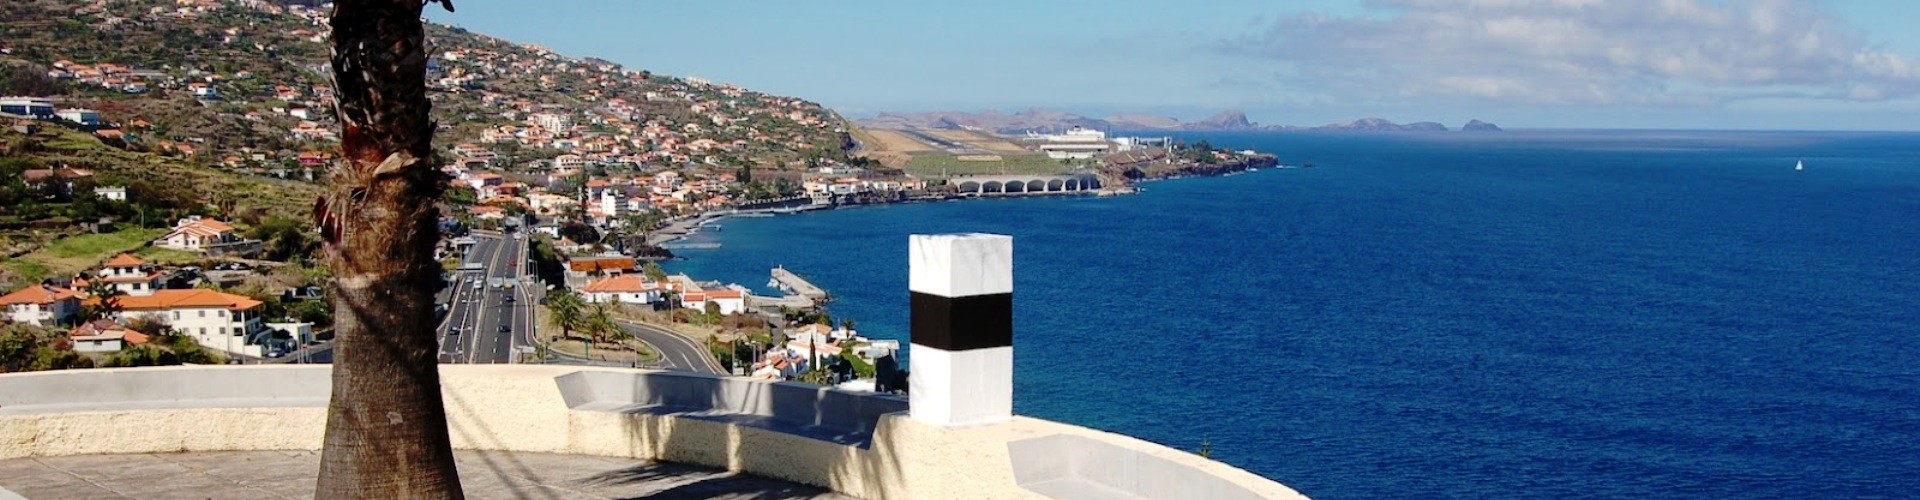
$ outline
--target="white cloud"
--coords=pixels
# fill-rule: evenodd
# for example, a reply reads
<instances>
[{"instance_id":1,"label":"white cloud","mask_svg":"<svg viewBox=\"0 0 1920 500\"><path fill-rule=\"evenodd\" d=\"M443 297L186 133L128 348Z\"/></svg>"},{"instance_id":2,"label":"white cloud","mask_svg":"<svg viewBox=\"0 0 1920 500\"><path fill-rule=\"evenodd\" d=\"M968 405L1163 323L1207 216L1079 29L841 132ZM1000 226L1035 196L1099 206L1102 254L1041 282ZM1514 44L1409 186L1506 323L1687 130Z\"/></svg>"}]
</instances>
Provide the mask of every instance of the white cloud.
<instances>
[{"instance_id":1,"label":"white cloud","mask_svg":"<svg viewBox=\"0 0 1920 500\"><path fill-rule=\"evenodd\" d=\"M1341 97L1388 101L1427 97L1471 98L1538 104L1711 105L1735 100L1788 97L1872 101L1920 95L1920 63L1866 44L1862 34L1829 12L1796 0L1380 0L1371 4L1376 16L1334 17L1312 14L1278 18L1259 32L1228 43L1227 51L1279 61L1289 85Z\"/></svg>"}]
</instances>

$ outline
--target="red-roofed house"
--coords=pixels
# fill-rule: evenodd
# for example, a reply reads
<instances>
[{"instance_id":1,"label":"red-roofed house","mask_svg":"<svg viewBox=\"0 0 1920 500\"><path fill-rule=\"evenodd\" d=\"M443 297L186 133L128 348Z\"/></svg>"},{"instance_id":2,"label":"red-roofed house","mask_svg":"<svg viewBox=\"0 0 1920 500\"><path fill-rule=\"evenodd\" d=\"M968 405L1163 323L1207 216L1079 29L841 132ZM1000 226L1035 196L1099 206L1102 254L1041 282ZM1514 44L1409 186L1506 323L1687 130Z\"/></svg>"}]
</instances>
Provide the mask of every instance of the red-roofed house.
<instances>
[{"instance_id":1,"label":"red-roofed house","mask_svg":"<svg viewBox=\"0 0 1920 500\"><path fill-rule=\"evenodd\" d=\"M664 297L664 291L658 283L638 274L625 274L593 282L583 289L583 298L590 302L615 302L635 304L651 304L661 301Z\"/></svg>"},{"instance_id":2,"label":"red-roofed house","mask_svg":"<svg viewBox=\"0 0 1920 500\"><path fill-rule=\"evenodd\" d=\"M480 219L487 219L500 220L506 217L506 210L498 206L482 205L469 208L468 213L474 217Z\"/></svg>"},{"instance_id":3,"label":"red-roofed house","mask_svg":"<svg viewBox=\"0 0 1920 500\"><path fill-rule=\"evenodd\" d=\"M193 216L177 222L174 230L155 242L157 246L183 250L213 253L228 253L239 250L244 246L257 246L241 237L234 227L218 220Z\"/></svg>"},{"instance_id":4,"label":"red-roofed house","mask_svg":"<svg viewBox=\"0 0 1920 500\"><path fill-rule=\"evenodd\" d=\"M617 275L634 272L640 268L634 258L626 257L581 257L572 259L568 263L568 273L579 276Z\"/></svg>"},{"instance_id":5,"label":"red-roofed house","mask_svg":"<svg viewBox=\"0 0 1920 500\"><path fill-rule=\"evenodd\" d=\"M54 169L29 169L22 172L22 180L29 185L34 185L42 183L58 183L66 195L72 196L74 183L79 179L90 178L94 175L90 170L62 167Z\"/></svg>"},{"instance_id":6,"label":"red-roofed house","mask_svg":"<svg viewBox=\"0 0 1920 500\"><path fill-rule=\"evenodd\" d=\"M234 353L258 355L259 348L246 348L254 340L252 334L265 329L257 311L263 302L248 297L224 293L208 289L166 289L147 296L129 296L119 298L119 319L126 320L136 317L151 317L167 323L175 332L193 336L202 346Z\"/></svg>"},{"instance_id":7,"label":"red-roofed house","mask_svg":"<svg viewBox=\"0 0 1920 500\"><path fill-rule=\"evenodd\" d=\"M109 319L100 319L85 323L69 331L73 351L82 352L118 352L127 346L146 344L150 339L150 335L129 328Z\"/></svg>"},{"instance_id":8,"label":"red-roofed house","mask_svg":"<svg viewBox=\"0 0 1920 500\"><path fill-rule=\"evenodd\" d=\"M477 190L482 190L489 187L498 186L504 183L504 177L498 174L490 173L484 173L476 175L470 176L467 180L470 186Z\"/></svg>"},{"instance_id":9,"label":"red-roofed house","mask_svg":"<svg viewBox=\"0 0 1920 500\"><path fill-rule=\"evenodd\" d=\"M737 290L723 288L721 289L688 289L681 297L681 302L684 307L702 311L706 311L708 303L716 306L719 313L725 315L746 312L745 293Z\"/></svg>"},{"instance_id":10,"label":"red-roofed house","mask_svg":"<svg viewBox=\"0 0 1920 500\"><path fill-rule=\"evenodd\" d=\"M105 263L104 268L98 274L100 281L122 291L131 296L141 296L150 295L160 288L161 273L148 267L146 262L129 254L123 253Z\"/></svg>"},{"instance_id":11,"label":"red-roofed house","mask_svg":"<svg viewBox=\"0 0 1920 500\"><path fill-rule=\"evenodd\" d=\"M62 323L80 310L83 294L72 290L38 284L35 284L0 297L0 303L6 306L8 319L17 323L32 324L42 326L52 326Z\"/></svg>"}]
</instances>

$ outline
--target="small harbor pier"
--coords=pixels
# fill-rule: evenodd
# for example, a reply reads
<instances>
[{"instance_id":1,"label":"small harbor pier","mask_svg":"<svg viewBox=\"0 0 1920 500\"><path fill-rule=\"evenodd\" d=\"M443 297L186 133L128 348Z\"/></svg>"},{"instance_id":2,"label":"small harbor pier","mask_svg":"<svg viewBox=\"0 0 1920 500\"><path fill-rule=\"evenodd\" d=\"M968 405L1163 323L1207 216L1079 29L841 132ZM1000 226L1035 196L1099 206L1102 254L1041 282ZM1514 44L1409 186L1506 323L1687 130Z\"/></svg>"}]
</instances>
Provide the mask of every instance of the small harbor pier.
<instances>
[{"instance_id":1,"label":"small harbor pier","mask_svg":"<svg viewBox=\"0 0 1920 500\"><path fill-rule=\"evenodd\" d=\"M772 281L779 287L794 294L808 298L816 304L827 301L830 297L826 291L814 285L805 279L781 267L776 267L771 270Z\"/></svg>"}]
</instances>

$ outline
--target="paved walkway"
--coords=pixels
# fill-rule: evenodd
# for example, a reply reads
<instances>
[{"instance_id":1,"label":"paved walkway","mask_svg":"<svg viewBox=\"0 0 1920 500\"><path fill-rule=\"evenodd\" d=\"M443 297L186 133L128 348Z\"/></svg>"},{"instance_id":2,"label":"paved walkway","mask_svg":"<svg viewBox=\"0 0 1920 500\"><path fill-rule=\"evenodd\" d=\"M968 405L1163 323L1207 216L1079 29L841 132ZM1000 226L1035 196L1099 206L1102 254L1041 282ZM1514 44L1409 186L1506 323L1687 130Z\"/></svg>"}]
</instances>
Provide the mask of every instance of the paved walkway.
<instances>
[{"instance_id":1,"label":"paved walkway","mask_svg":"<svg viewBox=\"0 0 1920 500\"><path fill-rule=\"evenodd\" d=\"M312 498L319 461L318 452L264 452L203 452L168 454L103 455L0 460L0 499L215 499ZM803 499L845 499L850 498L810 486L683 465L601 457L531 453L460 451L455 455L468 499L533 499L538 500L636 498L678 499L711 498L744 500Z\"/></svg>"}]
</instances>

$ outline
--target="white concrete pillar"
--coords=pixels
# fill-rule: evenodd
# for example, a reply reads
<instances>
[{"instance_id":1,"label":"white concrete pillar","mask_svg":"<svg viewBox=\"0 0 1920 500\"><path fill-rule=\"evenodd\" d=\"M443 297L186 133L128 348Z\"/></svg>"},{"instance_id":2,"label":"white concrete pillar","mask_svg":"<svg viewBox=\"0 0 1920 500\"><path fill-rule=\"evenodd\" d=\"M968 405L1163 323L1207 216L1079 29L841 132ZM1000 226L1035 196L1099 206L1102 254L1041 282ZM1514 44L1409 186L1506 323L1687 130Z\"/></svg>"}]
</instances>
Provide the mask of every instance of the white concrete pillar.
<instances>
[{"instance_id":1,"label":"white concrete pillar","mask_svg":"<svg viewBox=\"0 0 1920 500\"><path fill-rule=\"evenodd\" d=\"M910 417L920 421L945 426L995 423L1011 418L1012 382L1012 238L1004 235L978 234L948 234L940 235L914 235L910 237L911 359L909 382Z\"/></svg>"}]
</instances>

